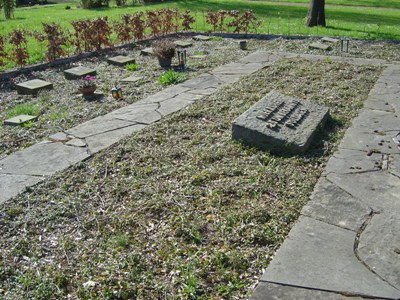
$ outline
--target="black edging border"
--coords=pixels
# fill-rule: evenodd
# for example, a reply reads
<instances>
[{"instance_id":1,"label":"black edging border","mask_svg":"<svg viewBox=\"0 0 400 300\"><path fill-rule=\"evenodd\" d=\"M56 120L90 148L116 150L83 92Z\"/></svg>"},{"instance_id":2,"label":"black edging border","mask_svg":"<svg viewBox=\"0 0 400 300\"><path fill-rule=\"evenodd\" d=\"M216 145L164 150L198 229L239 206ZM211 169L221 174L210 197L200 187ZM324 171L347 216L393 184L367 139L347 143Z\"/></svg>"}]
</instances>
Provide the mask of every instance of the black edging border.
<instances>
[{"instance_id":1,"label":"black edging border","mask_svg":"<svg viewBox=\"0 0 400 300\"><path fill-rule=\"evenodd\" d=\"M247 39L270 40L280 38L284 38L290 40L301 40L315 38L321 38L325 36L307 35L290 35L268 34L246 33L243 34L239 33L209 33L192 31L190 32L181 32L171 33L166 35L153 37L131 43L116 45L111 47L103 48L102 49L70 56L65 58L57 59L51 62L39 63L20 68L14 68L9 71L4 72L0 71L0 81L4 81L23 74L28 74L35 71L45 70L47 68L66 65L80 60L94 56L99 53L104 53L108 51L133 47L136 45L142 45L161 38L186 37L192 37L199 34L204 35L227 38L238 39ZM352 40L380 41L391 42L391 43L400 44L400 40L372 39L352 38ZM341 37L332 37L336 39Z\"/></svg>"}]
</instances>

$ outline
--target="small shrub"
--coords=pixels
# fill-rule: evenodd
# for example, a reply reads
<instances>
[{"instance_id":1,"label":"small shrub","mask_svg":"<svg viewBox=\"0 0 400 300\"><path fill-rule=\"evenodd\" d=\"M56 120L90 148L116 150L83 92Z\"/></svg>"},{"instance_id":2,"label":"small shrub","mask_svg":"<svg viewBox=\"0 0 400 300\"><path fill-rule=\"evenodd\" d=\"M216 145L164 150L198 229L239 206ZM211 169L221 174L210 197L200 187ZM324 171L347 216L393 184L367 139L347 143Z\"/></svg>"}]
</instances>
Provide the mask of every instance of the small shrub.
<instances>
[{"instance_id":1,"label":"small shrub","mask_svg":"<svg viewBox=\"0 0 400 300\"><path fill-rule=\"evenodd\" d=\"M138 69L138 65L134 63L130 63L125 65L126 70L133 71L139 70Z\"/></svg>"},{"instance_id":2,"label":"small shrub","mask_svg":"<svg viewBox=\"0 0 400 300\"><path fill-rule=\"evenodd\" d=\"M17 65L22 67L22 66L26 64L29 58L29 55L27 47L26 31L21 30L17 29L14 29L9 35L9 43L13 46L12 53L12 59Z\"/></svg>"},{"instance_id":3,"label":"small shrub","mask_svg":"<svg viewBox=\"0 0 400 300\"><path fill-rule=\"evenodd\" d=\"M59 24L53 23L48 24L46 23L42 23L46 39L48 43L47 48L46 56L47 60L52 61L66 54L62 47L66 45L68 41L64 32Z\"/></svg>"},{"instance_id":4,"label":"small shrub","mask_svg":"<svg viewBox=\"0 0 400 300\"><path fill-rule=\"evenodd\" d=\"M183 30L187 31L192 29L191 24L193 24L195 22L195 18L191 15L189 10L185 10L182 14L182 24Z\"/></svg>"},{"instance_id":5,"label":"small shrub","mask_svg":"<svg viewBox=\"0 0 400 300\"><path fill-rule=\"evenodd\" d=\"M164 59L169 58L171 58L175 56L175 49L176 47L174 43L170 40L164 39L165 40L156 41L153 45L153 54L158 58Z\"/></svg>"},{"instance_id":6,"label":"small shrub","mask_svg":"<svg viewBox=\"0 0 400 300\"><path fill-rule=\"evenodd\" d=\"M6 50L5 51L5 46L6 40L4 36L0 35L0 66L4 66L5 64L5 63L4 59L8 57Z\"/></svg>"},{"instance_id":7,"label":"small shrub","mask_svg":"<svg viewBox=\"0 0 400 300\"><path fill-rule=\"evenodd\" d=\"M15 9L15 1L13 0L0 0L0 7L2 7L4 11L4 14L6 19L10 19L13 18L13 14Z\"/></svg>"},{"instance_id":8,"label":"small shrub","mask_svg":"<svg viewBox=\"0 0 400 300\"><path fill-rule=\"evenodd\" d=\"M162 84L167 85L176 84L183 81L183 79L181 75L179 73L172 70L168 70L159 76L159 82Z\"/></svg>"},{"instance_id":9,"label":"small shrub","mask_svg":"<svg viewBox=\"0 0 400 300\"><path fill-rule=\"evenodd\" d=\"M127 5L126 4L126 0L116 0L116 5L119 7Z\"/></svg>"},{"instance_id":10,"label":"small shrub","mask_svg":"<svg viewBox=\"0 0 400 300\"><path fill-rule=\"evenodd\" d=\"M37 115L40 111L40 109L36 103L22 103L24 104L19 104L14 107L15 108L10 109L5 112L6 117L9 118L19 115L23 114L28 115Z\"/></svg>"},{"instance_id":11,"label":"small shrub","mask_svg":"<svg viewBox=\"0 0 400 300\"><path fill-rule=\"evenodd\" d=\"M65 7L66 10L70 10L71 8L71 6L67 5Z\"/></svg>"}]
</instances>

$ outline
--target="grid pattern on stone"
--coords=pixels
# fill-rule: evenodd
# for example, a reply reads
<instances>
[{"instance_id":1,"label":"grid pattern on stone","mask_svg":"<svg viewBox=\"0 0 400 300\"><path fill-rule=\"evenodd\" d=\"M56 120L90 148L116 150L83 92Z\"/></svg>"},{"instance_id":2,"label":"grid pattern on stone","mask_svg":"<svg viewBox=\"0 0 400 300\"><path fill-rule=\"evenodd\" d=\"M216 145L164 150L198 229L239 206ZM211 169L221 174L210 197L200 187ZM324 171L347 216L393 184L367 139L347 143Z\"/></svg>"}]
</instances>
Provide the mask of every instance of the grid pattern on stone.
<instances>
[{"instance_id":1,"label":"grid pattern on stone","mask_svg":"<svg viewBox=\"0 0 400 300\"><path fill-rule=\"evenodd\" d=\"M299 101L293 100L287 102L276 100L272 101L270 105L262 110L256 117L258 119L266 122L267 127L274 130L278 130L284 125L289 128L295 130L304 120L309 114L309 110L303 107Z\"/></svg>"}]
</instances>

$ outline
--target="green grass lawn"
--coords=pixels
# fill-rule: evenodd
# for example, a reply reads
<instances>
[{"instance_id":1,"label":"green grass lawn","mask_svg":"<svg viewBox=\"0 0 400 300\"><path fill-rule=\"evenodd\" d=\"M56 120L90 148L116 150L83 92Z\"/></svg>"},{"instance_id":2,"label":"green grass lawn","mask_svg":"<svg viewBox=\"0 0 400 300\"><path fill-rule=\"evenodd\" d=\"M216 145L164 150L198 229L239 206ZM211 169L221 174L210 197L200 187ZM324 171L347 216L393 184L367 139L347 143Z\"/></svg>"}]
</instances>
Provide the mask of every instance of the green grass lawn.
<instances>
[{"instance_id":1,"label":"green grass lawn","mask_svg":"<svg viewBox=\"0 0 400 300\"><path fill-rule=\"evenodd\" d=\"M204 20L204 16L207 10L227 9L226 10L238 9L242 11L251 8L263 23L257 32L262 33L292 35L298 34L303 35L316 35L345 36L361 38L372 38L395 39L400 40L400 10L387 8L381 9L358 6L326 6L327 28L318 27L310 28L304 25L308 4L292 5L270 1L222 0L182 0L180 1L172 1L143 5L132 5L125 7L116 7L113 3L111 7L89 10L79 8L79 2L67 2L38 6L17 8L13 20L5 20L4 16L0 16L0 34L5 34L16 28L27 28L31 30L41 30L43 22L56 22L71 30L70 21L83 18L93 18L101 16L108 16L110 20L118 20L124 13L131 13L139 10L156 9L164 7L174 7L191 10L196 19L193 30L207 30L211 28ZM45 47L34 40L29 39L30 63L42 60ZM374 5L376 1L364 0L359 0L351 4L358 5ZM394 0L387 0L379 3L380 6L391 7L396 4ZM336 0L332 3L341 3L343 0ZM64 8L70 6L69 11Z\"/></svg>"},{"instance_id":2,"label":"green grass lawn","mask_svg":"<svg viewBox=\"0 0 400 300\"><path fill-rule=\"evenodd\" d=\"M396 0L383 0L379 1L375 0L355 0L351 1L345 0L330 0L325 4L330 5L335 5L356 6L371 6L375 7L392 8L396 8L400 9L400 1ZM266 1L262 0L253 0L251 1L273 2L278 2L283 3L287 2L294 3L307 3L307 4L311 1L307 0L270 0Z\"/></svg>"}]
</instances>

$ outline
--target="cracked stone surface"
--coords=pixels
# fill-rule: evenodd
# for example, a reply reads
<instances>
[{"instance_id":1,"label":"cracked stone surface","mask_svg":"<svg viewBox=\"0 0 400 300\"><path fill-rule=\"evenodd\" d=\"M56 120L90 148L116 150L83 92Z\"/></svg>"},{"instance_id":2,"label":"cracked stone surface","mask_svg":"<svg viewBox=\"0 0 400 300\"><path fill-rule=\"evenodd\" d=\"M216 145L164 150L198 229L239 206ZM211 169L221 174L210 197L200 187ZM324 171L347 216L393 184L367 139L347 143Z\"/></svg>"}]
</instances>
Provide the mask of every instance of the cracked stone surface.
<instances>
[{"instance_id":1,"label":"cracked stone surface","mask_svg":"<svg viewBox=\"0 0 400 300\"><path fill-rule=\"evenodd\" d=\"M90 136L99 134L105 132L133 125L132 122L117 119L108 115L104 116L98 117L81 124L66 131L69 134L75 137L81 138L85 138Z\"/></svg>"},{"instance_id":2,"label":"cracked stone surface","mask_svg":"<svg viewBox=\"0 0 400 300\"><path fill-rule=\"evenodd\" d=\"M400 292L389 284L372 273L354 255L353 247L356 236L356 232L345 229L303 216L294 227L262 277L264 281L328 291L338 291L344 293L377 297L396 298L400 297Z\"/></svg>"},{"instance_id":3,"label":"cracked stone surface","mask_svg":"<svg viewBox=\"0 0 400 300\"><path fill-rule=\"evenodd\" d=\"M72 139L66 143L66 145L76 147L86 147L87 145L84 140L76 138L75 138L73 139Z\"/></svg>"},{"instance_id":4,"label":"cracked stone surface","mask_svg":"<svg viewBox=\"0 0 400 300\"><path fill-rule=\"evenodd\" d=\"M324 178L320 178L314 190L310 200L303 208L301 214L345 229L356 231L361 227L366 219L372 211L368 205L350 195Z\"/></svg>"},{"instance_id":5,"label":"cracked stone surface","mask_svg":"<svg viewBox=\"0 0 400 300\"><path fill-rule=\"evenodd\" d=\"M84 148L70 147L60 143L54 143L50 142L48 143L40 143L12 154L1 160L0 161L0 174L32 175L51 175L89 157L89 155Z\"/></svg>"},{"instance_id":6,"label":"cracked stone surface","mask_svg":"<svg viewBox=\"0 0 400 300\"><path fill-rule=\"evenodd\" d=\"M254 293L250 299L253 300L278 300L285 299L308 300L350 300L356 300L367 299L361 297L353 296L350 298L345 296L338 293L334 293L323 291L309 289L278 284L266 282L261 282L257 287L254 292ZM377 299L383 299L381 298L374 298Z\"/></svg>"},{"instance_id":7,"label":"cracked stone surface","mask_svg":"<svg viewBox=\"0 0 400 300\"><path fill-rule=\"evenodd\" d=\"M362 233L360 237L358 248L358 255L366 265L386 281L396 287L400 287L400 237L399 233L400 225L400 216L395 213L385 213L383 214L375 214Z\"/></svg>"},{"instance_id":8,"label":"cracked stone surface","mask_svg":"<svg viewBox=\"0 0 400 300\"><path fill-rule=\"evenodd\" d=\"M150 124L157 121L161 119L162 116L156 111L160 104L156 103L142 104L135 103L116 110L106 115L110 118L114 118L119 120L123 120L132 122L146 124Z\"/></svg>"},{"instance_id":9,"label":"cracked stone surface","mask_svg":"<svg viewBox=\"0 0 400 300\"><path fill-rule=\"evenodd\" d=\"M96 153L112 145L120 140L125 137L137 131L144 129L148 125L140 124L137 124L121 128L91 136L86 138L85 140L89 149L89 152L92 154Z\"/></svg>"},{"instance_id":10,"label":"cracked stone surface","mask_svg":"<svg viewBox=\"0 0 400 300\"><path fill-rule=\"evenodd\" d=\"M28 187L34 185L39 182L43 180L45 177L34 176L24 175L4 174L0 174L0 204L22 192Z\"/></svg>"}]
</instances>

